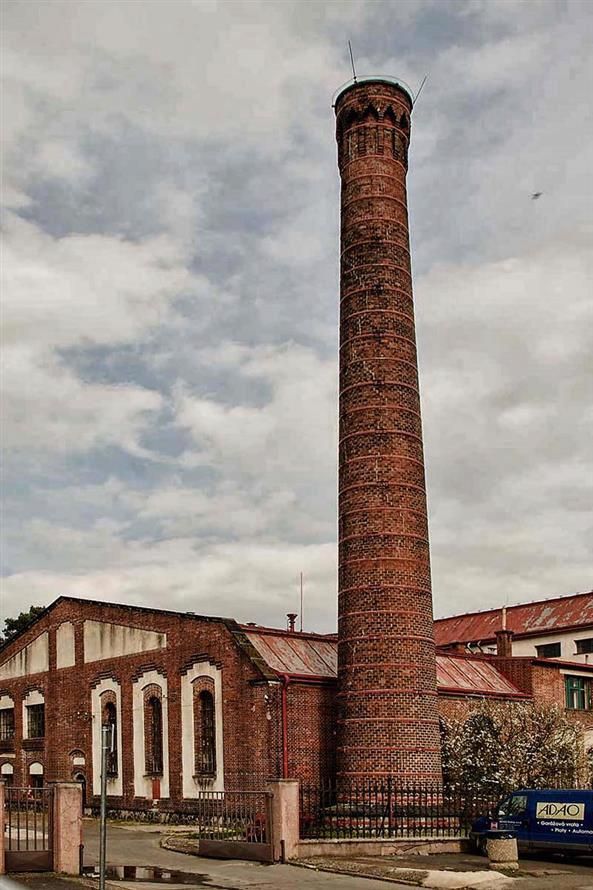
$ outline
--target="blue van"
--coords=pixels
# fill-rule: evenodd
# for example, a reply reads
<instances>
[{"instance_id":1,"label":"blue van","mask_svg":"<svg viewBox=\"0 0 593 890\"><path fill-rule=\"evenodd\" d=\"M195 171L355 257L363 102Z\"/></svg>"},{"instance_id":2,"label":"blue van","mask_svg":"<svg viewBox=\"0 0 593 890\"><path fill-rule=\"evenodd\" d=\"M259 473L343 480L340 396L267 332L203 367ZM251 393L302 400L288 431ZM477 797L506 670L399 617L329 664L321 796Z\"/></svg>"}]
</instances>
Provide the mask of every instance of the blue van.
<instances>
[{"instance_id":1,"label":"blue van","mask_svg":"<svg viewBox=\"0 0 593 890\"><path fill-rule=\"evenodd\" d=\"M588 854L593 853L593 791L581 790L547 790L522 789L514 792L499 803L490 816L481 817L472 826L470 836L479 852L486 853L486 833L491 829L510 830L516 833L519 850L524 851L542 849L567 853Z\"/></svg>"}]
</instances>

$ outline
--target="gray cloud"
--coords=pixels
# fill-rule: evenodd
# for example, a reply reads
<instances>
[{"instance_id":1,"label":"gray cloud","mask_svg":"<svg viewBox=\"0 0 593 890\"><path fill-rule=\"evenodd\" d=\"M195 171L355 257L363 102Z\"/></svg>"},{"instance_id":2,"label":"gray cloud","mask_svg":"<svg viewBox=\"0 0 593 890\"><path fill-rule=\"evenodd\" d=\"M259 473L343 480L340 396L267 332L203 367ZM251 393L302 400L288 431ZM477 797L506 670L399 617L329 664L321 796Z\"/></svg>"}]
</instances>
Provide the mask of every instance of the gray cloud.
<instances>
[{"instance_id":1,"label":"gray cloud","mask_svg":"<svg viewBox=\"0 0 593 890\"><path fill-rule=\"evenodd\" d=\"M339 194L330 96L349 75L345 42L353 39L359 71L396 73L415 86L428 69L430 77L415 113L409 184L431 521L435 606L438 614L588 588L591 583L591 185L590 39L593 15L583 2L419 2L401 3L143 3L94 3L7 3L5 43L5 163L4 358L6 468L3 611L11 612L29 601L48 602L60 593L163 605L279 623L295 604L298 572L305 571L310 626L330 630L335 620L335 557L338 205Z\"/></svg>"}]
</instances>

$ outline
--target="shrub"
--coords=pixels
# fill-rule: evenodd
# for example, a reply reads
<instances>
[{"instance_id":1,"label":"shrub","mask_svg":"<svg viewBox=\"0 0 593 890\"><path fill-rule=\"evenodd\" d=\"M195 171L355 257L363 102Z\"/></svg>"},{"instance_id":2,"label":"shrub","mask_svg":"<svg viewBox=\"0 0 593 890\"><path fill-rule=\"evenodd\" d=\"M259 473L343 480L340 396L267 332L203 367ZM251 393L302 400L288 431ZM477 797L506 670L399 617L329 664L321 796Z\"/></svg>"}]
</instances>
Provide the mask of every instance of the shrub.
<instances>
[{"instance_id":1,"label":"shrub","mask_svg":"<svg viewBox=\"0 0 593 890\"><path fill-rule=\"evenodd\" d=\"M562 708L552 704L498 703L483 701L464 719L441 720L443 772L445 783L452 789L482 794L503 795L512 790L522 787L581 787L588 784L588 760L584 750L583 733L581 726L567 718Z\"/></svg>"}]
</instances>

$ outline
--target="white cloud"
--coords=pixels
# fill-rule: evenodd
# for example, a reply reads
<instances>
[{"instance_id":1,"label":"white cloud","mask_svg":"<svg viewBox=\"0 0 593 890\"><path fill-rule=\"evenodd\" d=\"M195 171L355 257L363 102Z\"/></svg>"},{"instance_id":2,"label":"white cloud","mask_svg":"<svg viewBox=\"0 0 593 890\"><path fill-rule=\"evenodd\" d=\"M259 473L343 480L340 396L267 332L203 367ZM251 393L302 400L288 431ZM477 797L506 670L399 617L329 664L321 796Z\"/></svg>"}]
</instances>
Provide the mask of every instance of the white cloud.
<instances>
[{"instance_id":1,"label":"white cloud","mask_svg":"<svg viewBox=\"0 0 593 890\"><path fill-rule=\"evenodd\" d=\"M163 321L172 300L192 283L178 246L165 236L138 242L127 241L116 236L80 235L52 238L35 225L8 214L2 266L2 283L4 310L4 334L6 343L33 342L44 348L68 347L81 344L116 345L142 338L151 327Z\"/></svg>"},{"instance_id":2,"label":"white cloud","mask_svg":"<svg viewBox=\"0 0 593 890\"><path fill-rule=\"evenodd\" d=\"M422 384L436 601L439 614L462 610L465 603L519 601L587 588L593 568L590 546L593 529L587 507L593 494L593 455L590 444L593 433L593 413L585 392L590 391L593 368L588 333L593 327L593 308L589 295L593 266L590 253L582 250L578 233L572 238L541 245L538 250L497 263L436 268L417 282L423 364Z\"/></svg>"},{"instance_id":3,"label":"white cloud","mask_svg":"<svg viewBox=\"0 0 593 890\"><path fill-rule=\"evenodd\" d=\"M46 601L61 592L281 621L301 569L310 580L317 626L331 627L335 605L336 339L339 192L330 96L349 75L346 39L352 37L360 71L384 71L415 83L431 72L414 120L409 183L436 599L439 612L586 588L589 570L585 481L590 473L590 317L591 245L590 8L585 4L518 3L164 3L106 3L33 2L8 4L5 18L4 191L15 213L7 217L5 261L4 443L10 446L18 497L10 500L7 602Z\"/></svg>"},{"instance_id":4,"label":"white cloud","mask_svg":"<svg viewBox=\"0 0 593 890\"><path fill-rule=\"evenodd\" d=\"M2 385L4 402L2 443L5 448L76 452L111 443L140 454L138 438L150 415L162 404L161 394L126 382L106 386L82 380L60 357L57 350L74 347L111 346L141 341L169 313L172 300L192 281L177 247L165 237L132 244L116 237L92 236L51 237L32 224L8 214L2 264L3 322Z\"/></svg>"},{"instance_id":5,"label":"white cloud","mask_svg":"<svg viewBox=\"0 0 593 890\"><path fill-rule=\"evenodd\" d=\"M162 400L159 394L137 386L119 384L112 386L84 383L72 372L51 359L43 361L29 349L13 346L5 349L2 361L2 392L3 414L2 444L4 449L18 451L24 449L38 453L59 452L64 454L81 452L111 444L144 457L149 456L138 441L151 415L160 408Z\"/></svg>"},{"instance_id":6,"label":"white cloud","mask_svg":"<svg viewBox=\"0 0 593 890\"><path fill-rule=\"evenodd\" d=\"M277 484L327 478L334 468L336 448L336 416L337 368L334 360L321 360L312 350L293 344L276 347L261 346L250 349L231 343L220 347L222 365L235 361L237 376L265 383L271 396L262 406L240 405L225 405L210 399L198 397L181 390L177 402L177 422L190 430L198 448L200 458L232 474L238 469L249 477L263 477ZM216 357L207 351L201 355L201 362L217 361Z\"/></svg>"},{"instance_id":7,"label":"white cloud","mask_svg":"<svg viewBox=\"0 0 593 890\"><path fill-rule=\"evenodd\" d=\"M286 612L298 610L298 583L300 570L305 574L305 629L332 631L335 618L335 546L331 544L304 546L275 543L271 545L233 543L213 545L196 554L192 540L178 540L132 548L127 562L120 558L120 548L110 560L110 568L87 568L83 571L33 571L17 573L4 580L3 591L9 608L15 609L26 601L46 603L60 594L119 601L132 604L141 602L157 607L192 611L204 614L223 615L245 621L255 620L283 627Z\"/></svg>"}]
</instances>

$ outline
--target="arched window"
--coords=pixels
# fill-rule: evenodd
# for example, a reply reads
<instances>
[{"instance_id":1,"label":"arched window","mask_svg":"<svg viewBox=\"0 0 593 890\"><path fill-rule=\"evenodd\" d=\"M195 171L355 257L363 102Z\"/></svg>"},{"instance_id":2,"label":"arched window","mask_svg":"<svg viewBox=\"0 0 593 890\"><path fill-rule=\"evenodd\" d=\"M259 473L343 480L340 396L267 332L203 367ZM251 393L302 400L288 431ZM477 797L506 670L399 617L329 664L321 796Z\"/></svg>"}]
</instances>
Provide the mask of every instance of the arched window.
<instances>
[{"instance_id":1,"label":"arched window","mask_svg":"<svg viewBox=\"0 0 593 890\"><path fill-rule=\"evenodd\" d=\"M111 744L111 748L107 753L107 766L106 773L108 777L116 777L118 773L117 731L117 712L115 703L109 700L105 705L103 711L103 724L112 726L110 740Z\"/></svg>"},{"instance_id":2,"label":"arched window","mask_svg":"<svg viewBox=\"0 0 593 890\"><path fill-rule=\"evenodd\" d=\"M162 703L160 697L153 695L146 701L145 726L145 770L148 775L159 776L163 774L163 730Z\"/></svg>"},{"instance_id":3,"label":"arched window","mask_svg":"<svg viewBox=\"0 0 593 890\"><path fill-rule=\"evenodd\" d=\"M200 760L197 771L199 774L212 776L216 774L216 741L215 718L214 698L211 692L204 690L199 695L201 743L199 752L197 752Z\"/></svg>"},{"instance_id":4,"label":"arched window","mask_svg":"<svg viewBox=\"0 0 593 890\"><path fill-rule=\"evenodd\" d=\"M42 788L44 783L44 769L42 763L35 762L30 765L29 770L30 787L35 788Z\"/></svg>"},{"instance_id":5,"label":"arched window","mask_svg":"<svg viewBox=\"0 0 593 890\"><path fill-rule=\"evenodd\" d=\"M86 778L83 772L79 772L74 774L73 781L78 782L81 786L81 801L83 812L86 805Z\"/></svg>"},{"instance_id":6,"label":"arched window","mask_svg":"<svg viewBox=\"0 0 593 890\"><path fill-rule=\"evenodd\" d=\"M14 778L14 765L8 762L6 762L1 765L0 770L0 779L3 779L6 785L12 785Z\"/></svg>"}]
</instances>

